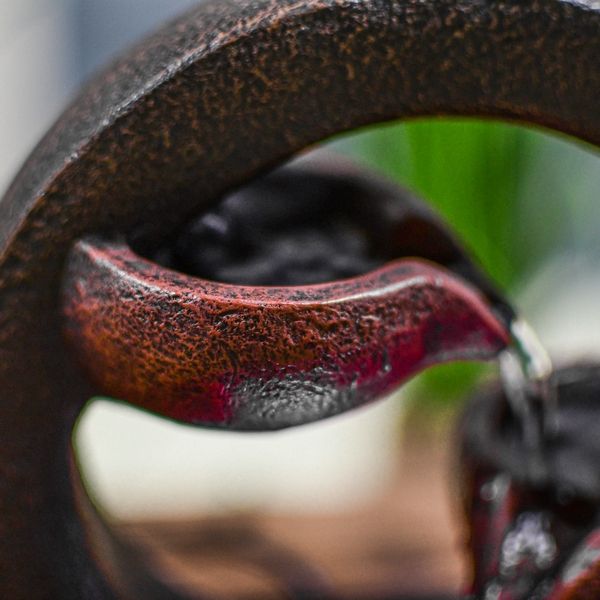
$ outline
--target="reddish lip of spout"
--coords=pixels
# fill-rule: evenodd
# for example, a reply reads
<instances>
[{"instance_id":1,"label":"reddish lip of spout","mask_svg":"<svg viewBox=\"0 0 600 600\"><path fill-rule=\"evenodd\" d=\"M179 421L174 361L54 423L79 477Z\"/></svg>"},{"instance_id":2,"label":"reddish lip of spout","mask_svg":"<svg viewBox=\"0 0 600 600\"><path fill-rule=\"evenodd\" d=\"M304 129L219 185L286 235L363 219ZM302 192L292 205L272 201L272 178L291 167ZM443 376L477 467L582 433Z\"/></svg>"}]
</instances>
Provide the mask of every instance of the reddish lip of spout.
<instances>
[{"instance_id":1,"label":"reddish lip of spout","mask_svg":"<svg viewBox=\"0 0 600 600\"><path fill-rule=\"evenodd\" d=\"M403 258L365 275L320 285L289 287L247 287L212 282L169 270L135 254L126 244L94 238L81 241L72 250L63 287L63 307L66 336L101 393L127 401L161 415L184 422L237 429L276 429L323 419L371 401L392 391L408 378L432 364L454 360L492 358L508 344L508 334L487 301L469 284L442 268L421 260Z\"/></svg>"}]
</instances>

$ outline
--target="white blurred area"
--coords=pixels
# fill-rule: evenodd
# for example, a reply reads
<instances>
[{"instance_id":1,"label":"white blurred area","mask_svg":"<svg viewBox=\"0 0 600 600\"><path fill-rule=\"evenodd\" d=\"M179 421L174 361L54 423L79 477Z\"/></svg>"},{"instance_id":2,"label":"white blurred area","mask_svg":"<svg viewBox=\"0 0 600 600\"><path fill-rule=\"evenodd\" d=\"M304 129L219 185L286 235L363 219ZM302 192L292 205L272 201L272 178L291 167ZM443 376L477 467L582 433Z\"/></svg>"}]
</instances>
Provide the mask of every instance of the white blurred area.
<instances>
[{"instance_id":1,"label":"white blurred area","mask_svg":"<svg viewBox=\"0 0 600 600\"><path fill-rule=\"evenodd\" d=\"M62 111L84 78L119 51L168 18L197 3L195 0L0 0L0 194L4 192L19 167L41 137Z\"/></svg>"},{"instance_id":2,"label":"white blurred area","mask_svg":"<svg viewBox=\"0 0 600 600\"><path fill-rule=\"evenodd\" d=\"M77 32L74 26L73 2L69 0L0 0L0 195L6 189L15 173L33 147L63 109L77 82Z\"/></svg>"},{"instance_id":3,"label":"white blurred area","mask_svg":"<svg viewBox=\"0 0 600 600\"><path fill-rule=\"evenodd\" d=\"M116 403L95 401L82 419L77 438L85 474L100 503L114 516L128 519L190 516L209 511L240 510L267 508L284 511L338 510L354 506L383 491L395 475L402 402L397 398L323 423L281 433L261 435L221 433L178 426ZM196 3L192 0L0 0L0 192L6 188L23 160L69 100L84 77L125 46L172 15ZM553 258L517 294L525 315L559 360L600 354L600 283L597 276L597 265L576 253ZM598 160L577 149L572 155L576 164ZM589 237L597 239L597 218L592 229L588 226ZM544 170L543 178L554 190L557 185ZM532 229L546 226L532 218ZM598 208L596 188L590 195Z\"/></svg>"},{"instance_id":4,"label":"white blurred area","mask_svg":"<svg viewBox=\"0 0 600 600\"><path fill-rule=\"evenodd\" d=\"M126 406L103 401L95 402L84 417L78 432L79 452L98 500L112 515L127 519L149 518L190 517L208 512L268 510L301 513L337 511L354 508L380 495L393 477L396 461L399 402L390 400L316 424L274 433L241 433L200 430L168 422Z\"/></svg>"}]
</instances>

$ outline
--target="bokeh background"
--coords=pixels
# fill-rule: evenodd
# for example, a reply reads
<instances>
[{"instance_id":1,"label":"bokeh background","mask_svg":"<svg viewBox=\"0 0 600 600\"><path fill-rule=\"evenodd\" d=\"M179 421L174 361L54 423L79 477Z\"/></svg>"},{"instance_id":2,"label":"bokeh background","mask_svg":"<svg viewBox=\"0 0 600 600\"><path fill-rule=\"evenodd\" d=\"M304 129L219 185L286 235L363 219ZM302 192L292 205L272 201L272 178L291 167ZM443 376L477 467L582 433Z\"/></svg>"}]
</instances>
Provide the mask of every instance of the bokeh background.
<instances>
[{"instance_id":1,"label":"bokeh background","mask_svg":"<svg viewBox=\"0 0 600 600\"><path fill-rule=\"evenodd\" d=\"M379 170L422 194L444 215L483 265L539 331L558 362L600 352L600 201L600 170L596 151L563 138L509 124L438 120L381 126L331 141L331 147ZM80 455L89 483L104 507L117 518L138 519L266 507L282 511L338 510L362 503L385 490L393 477L406 435L435 426L449 417L487 370L478 365L459 365L438 369L419 378L393 399L351 415L296 431L264 436L223 434L183 429L111 402L95 401L82 421L78 436ZM65 106L83 80L115 54L166 19L195 4L195 0L1 0L0 13L0 190L5 189L29 151Z\"/></svg>"}]
</instances>

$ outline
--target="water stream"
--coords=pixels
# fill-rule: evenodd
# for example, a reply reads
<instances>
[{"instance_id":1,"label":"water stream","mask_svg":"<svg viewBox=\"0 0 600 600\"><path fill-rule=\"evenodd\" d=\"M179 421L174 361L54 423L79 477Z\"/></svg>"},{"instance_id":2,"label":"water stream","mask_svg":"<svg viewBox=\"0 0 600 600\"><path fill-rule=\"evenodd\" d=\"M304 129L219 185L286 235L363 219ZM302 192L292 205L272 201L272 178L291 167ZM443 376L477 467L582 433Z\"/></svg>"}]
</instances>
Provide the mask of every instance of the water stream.
<instances>
[{"instance_id":1,"label":"water stream","mask_svg":"<svg viewBox=\"0 0 600 600\"><path fill-rule=\"evenodd\" d=\"M518 317L512 321L510 329L511 337L511 344L499 357L501 376L506 395L515 414L521 423L524 444L528 451L526 459L529 463L529 471L535 479L545 477L544 455L543 451L544 441L556 434L559 426L558 417L557 395L552 375L554 371L550 357L533 330L526 321Z\"/></svg>"}]
</instances>

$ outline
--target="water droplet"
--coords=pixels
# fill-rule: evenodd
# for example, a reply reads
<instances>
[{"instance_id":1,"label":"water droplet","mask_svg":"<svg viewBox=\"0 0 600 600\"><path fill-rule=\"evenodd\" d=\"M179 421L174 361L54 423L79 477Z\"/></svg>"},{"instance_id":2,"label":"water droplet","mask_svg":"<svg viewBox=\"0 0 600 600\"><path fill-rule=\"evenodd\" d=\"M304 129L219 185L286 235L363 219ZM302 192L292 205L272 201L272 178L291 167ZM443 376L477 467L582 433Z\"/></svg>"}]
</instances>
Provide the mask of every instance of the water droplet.
<instances>
[{"instance_id":1,"label":"water droplet","mask_svg":"<svg viewBox=\"0 0 600 600\"><path fill-rule=\"evenodd\" d=\"M494 582L488 585L485 591L484 596L484 600L499 600L500 596L502 592L502 588L499 584Z\"/></svg>"},{"instance_id":2,"label":"water droplet","mask_svg":"<svg viewBox=\"0 0 600 600\"><path fill-rule=\"evenodd\" d=\"M384 374L389 374L392 370L392 366L388 351L384 349L382 356L382 370Z\"/></svg>"},{"instance_id":3,"label":"water droplet","mask_svg":"<svg viewBox=\"0 0 600 600\"><path fill-rule=\"evenodd\" d=\"M506 536L502 545L500 564L500 571L504 577L512 577L524 571L538 571L547 569L552 565L557 555L557 544L550 530L549 518L543 513L534 513L528 512L520 515L514 527Z\"/></svg>"},{"instance_id":4,"label":"water droplet","mask_svg":"<svg viewBox=\"0 0 600 600\"><path fill-rule=\"evenodd\" d=\"M502 500L508 490L510 483L510 477L505 474L500 474L493 479L488 481L481 486L480 491L480 498L486 502L493 502Z\"/></svg>"}]
</instances>

